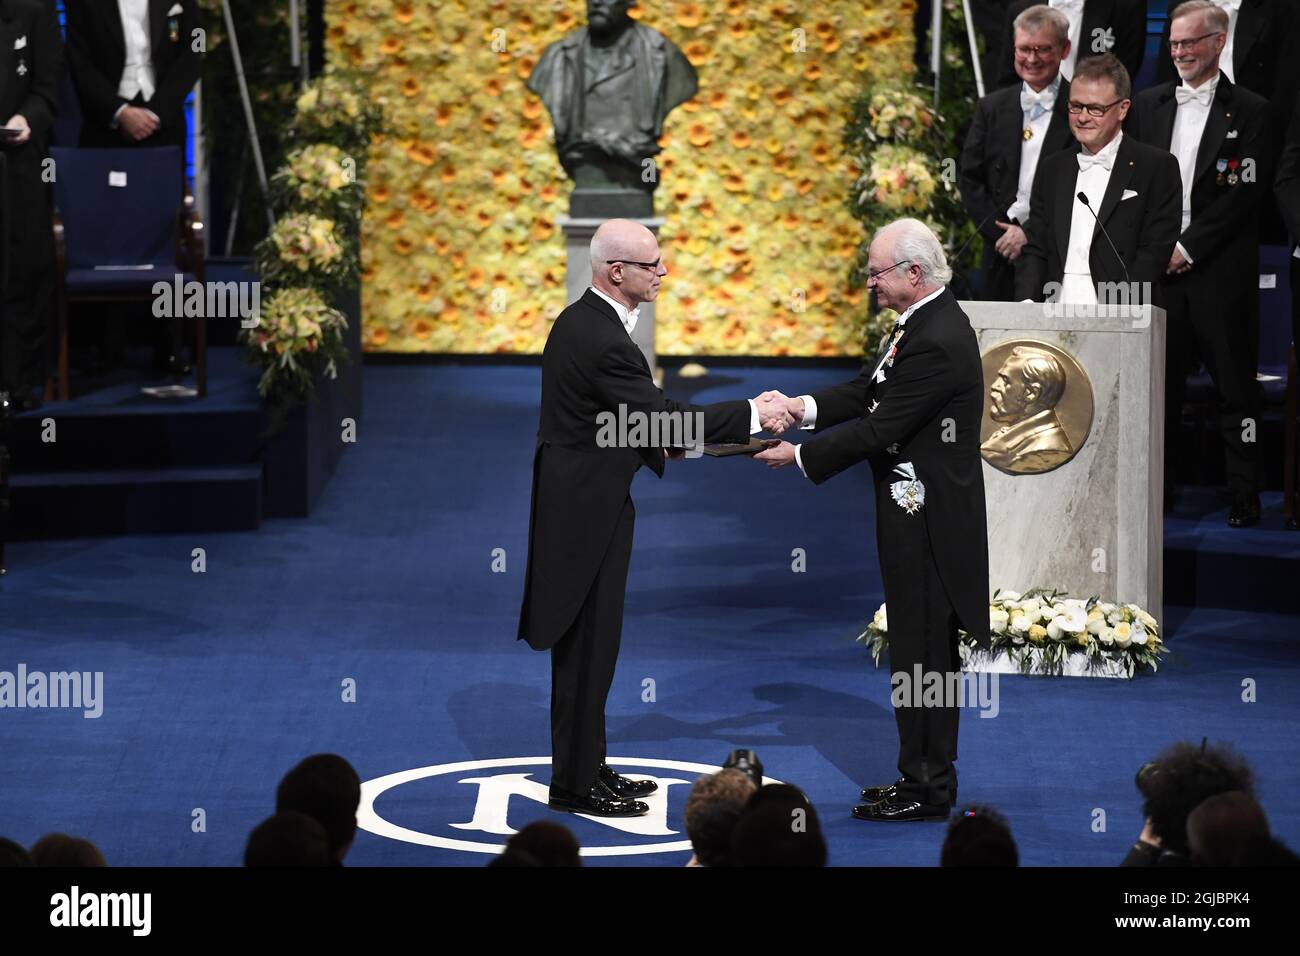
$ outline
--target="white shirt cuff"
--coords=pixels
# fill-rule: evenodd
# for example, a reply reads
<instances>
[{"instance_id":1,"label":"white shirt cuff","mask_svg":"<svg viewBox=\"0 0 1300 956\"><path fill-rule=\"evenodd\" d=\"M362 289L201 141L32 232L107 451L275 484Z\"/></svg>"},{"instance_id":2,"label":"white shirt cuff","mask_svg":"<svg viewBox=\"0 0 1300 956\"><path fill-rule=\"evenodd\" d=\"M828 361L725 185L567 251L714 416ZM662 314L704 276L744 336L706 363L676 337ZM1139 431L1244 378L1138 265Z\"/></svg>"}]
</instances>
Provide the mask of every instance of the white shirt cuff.
<instances>
[{"instance_id":1,"label":"white shirt cuff","mask_svg":"<svg viewBox=\"0 0 1300 956\"><path fill-rule=\"evenodd\" d=\"M751 435L757 433L762 430L757 407L755 400L752 399L748 400L751 412L749 432Z\"/></svg>"},{"instance_id":2,"label":"white shirt cuff","mask_svg":"<svg viewBox=\"0 0 1300 956\"><path fill-rule=\"evenodd\" d=\"M1194 263L1192 258L1181 243L1177 241L1176 246L1177 250L1188 263Z\"/></svg>"},{"instance_id":3,"label":"white shirt cuff","mask_svg":"<svg viewBox=\"0 0 1300 956\"><path fill-rule=\"evenodd\" d=\"M801 456L801 445L795 445L795 462L806 479L807 478L807 474L802 463Z\"/></svg>"},{"instance_id":4,"label":"white shirt cuff","mask_svg":"<svg viewBox=\"0 0 1300 956\"><path fill-rule=\"evenodd\" d=\"M115 112L109 127L114 129L118 128L120 115L123 110L130 104L127 103L122 103Z\"/></svg>"},{"instance_id":5,"label":"white shirt cuff","mask_svg":"<svg viewBox=\"0 0 1300 956\"><path fill-rule=\"evenodd\" d=\"M804 412L800 428L802 430L811 430L815 428L816 420L818 412L817 404L811 395L802 395L798 397L804 402Z\"/></svg>"}]
</instances>

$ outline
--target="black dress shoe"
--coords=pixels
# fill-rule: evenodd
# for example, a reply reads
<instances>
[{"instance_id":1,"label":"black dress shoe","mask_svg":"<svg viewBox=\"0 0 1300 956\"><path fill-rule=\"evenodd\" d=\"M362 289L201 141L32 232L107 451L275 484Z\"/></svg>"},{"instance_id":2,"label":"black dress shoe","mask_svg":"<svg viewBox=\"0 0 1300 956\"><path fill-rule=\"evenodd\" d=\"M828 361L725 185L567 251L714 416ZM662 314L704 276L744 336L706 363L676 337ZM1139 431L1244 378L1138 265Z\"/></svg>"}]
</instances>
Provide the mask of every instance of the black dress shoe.
<instances>
[{"instance_id":1,"label":"black dress shoe","mask_svg":"<svg viewBox=\"0 0 1300 956\"><path fill-rule=\"evenodd\" d=\"M618 798L627 800L646 796L658 790L657 782L650 780L634 780L623 777L606 764L602 764L598 771L598 781L602 783Z\"/></svg>"},{"instance_id":2,"label":"black dress shoe","mask_svg":"<svg viewBox=\"0 0 1300 956\"><path fill-rule=\"evenodd\" d=\"M925 820L936 821L943 821L947 819L950 811L948 806L935 806L904 799L894 798L871 804L855 806L852 811L853 817L860 820L887 822L908 822Z\"/></svg>"},{"instance_id":3,"label":"black dress shoe","mask_svg":"<svg viewBox=\"0 0 1300 956\"><path fill-rule=\"evenodd\" d=\"M1257 494L1235 496L1227 517L1227 525L1234 528L1250 527L1258 524L1260 519L1260 502Z\"/></svg>"},{"instance_id":4,"label":"black dress shoe","mask_svg":"<svg viewBox=\"0 0 1300 956\"><path fill-rule=\"evenodd\" d=\"M868 803L875 803L896 797L898 785L904 782L902 778L891 784L882 786L864 788L861 792L861 799Z\"/></svg>"},{"instance_id":5,"label":"black dress shoe","mask_svg":"<svg viewBox=\"0 0 1300 956\"><path fill-rule=\"evenodd\" d=\"M898 800L898 785L904 782L901 778L893 784L885 786L864 788L861 792L861 799L869 804L876 803L886 800ZM955 806L957 799L955 787L949 802L950 807Z\"/></svg>"},{"instance_id":6,"label":"black dress shoe","mask_svg":"<svg viewBox=\"0 0 1300 956\"><path fill-rule=\"evenodd\" d=\"M602 783L596 782L587 795L578 795L554 787L550 789L548 805L551 809L567 812L610 817L622 817L641 816L647 814L649 807L641 801L620 799Z\"/></svg>"}]
</instances>

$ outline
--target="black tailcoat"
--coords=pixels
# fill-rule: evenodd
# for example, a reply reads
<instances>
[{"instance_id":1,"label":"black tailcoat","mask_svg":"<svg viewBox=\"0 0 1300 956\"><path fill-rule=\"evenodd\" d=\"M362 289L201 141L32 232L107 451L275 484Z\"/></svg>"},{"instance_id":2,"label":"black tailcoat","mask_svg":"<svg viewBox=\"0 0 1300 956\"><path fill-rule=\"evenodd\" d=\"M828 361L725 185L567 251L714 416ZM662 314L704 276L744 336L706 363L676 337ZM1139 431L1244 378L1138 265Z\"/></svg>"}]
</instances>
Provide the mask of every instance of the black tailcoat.
<instances>
[{"instance_id":1,"label":"black tailcoat","mask_svg":"<svg viewBox=\"0 0 1300 956\"><path fill-rule=\"evenodd\" d=\"M45 0L0 0L0 125L16 114L24 116L32 130L31 137L22 145L0 145L4 161L5 208L0 213L6 221L0 224L7 238L9 276L18 277L54 263L50 187L42 179L42 165L58 101L58 87L62 71L62 45L52 3Z\"/></svg>"},{"instance_id":2,"label":"black tailcoat","mask_svg":"<svg viewBox=\"0 0 1300 956\"><path fill-rule=\"evenodd\" d=\"M1015 201L1019 184L1025 115L1020 106L1021 85L994 91L980 99L963 147L960 175L960 189L963 202L972 221L981 227L984 243L981 299L999 301L1012 299L1014 293L1014 265L996 252L994 246L1003 233L995 222L1006 221L1006 211ZM1069 128L1067 110L1069 83L1062 79L1038 160L1039 166L1049 156L1071 146L1075 142Z\"/></svg>"},{"instance_id":3,"label":"black tailcoat","mask_svg":"<svg viewBox=\"0 0 1300 956\"><path fill-rule=\"evenodd\" d=\"M1199 144L1191 193L1191 223L1178 239L1194 262L1193 273L1200 278L1200 294L1211 297L1225 315L1242 309L1258 312L1259 215L1264 204L1270 201L1276 154L1275 136L1268 102L1262 96L1234 84L1221 74ZM1126 134L1160 150L1170 151L1178 106L1175 96L1176 82L1167 82L1141 92L1134 101ZM1249 181L1243 177L1245 159L1254 161L1254 171Z\"/></svg>"},{"instance_id":4,"label":"black tailcoat","mask_svg":"<svg viewBox=\"0 0 1300 956\"><path fill-rule=\"evenodd\" d=\"M850 425L800 446L800 458L809 479L818 484L864 460L870 463L875 484L878 546L882 566L888 566L895 535L927 534L949 602L964 628L979 643L987 645L989 634L989 593L986 509L979 432L985 393L977 338L954 296L947 290L909 316L893 365L884 369L885 381L873 383L874 362L853 381L812 394L817 404L816 433L847 421ZM906 514L892 497L891 485L901 479L893 469L908 461L925 488L925 503L916 514Z\"/></svg>"},{"instance_id":5,"label":"black tailcoat","mask_svg":"<svg viewBox=\"0 0 1300 956\"><path fill-rule=\"evenodd\" d=\"M107 147L178 145L185 143L185 100L199 78L203 55L194 50L194 31L204 26L197 0L149 0L150 53L155 75L155 93L145 106L158 116L162 126L156 133L138 144L111 127L113 116L126 101L117 93L126 61L126 43L118 3L99 0L66 0L67 57L83 115L82 146Z\"/></svg>"},{"instance_id":6,"label":"black tailcoat","mask_svg":"<svg viewBox=\"0 0 1300 956\"><path fill-rule=\"evenodd\" d=\"M540 421L534 460L528 558L518 636L536 650L548 649L558 642L577 616L609 545L637 469L645 464L661 477L665 466L661 448L598 448L598 414L626 405L630 412L704 412L705 441L746 441L749 435L750 407L746 400L696 406L667 399L654 383L641 351L631 339L612 307L590 289L557 317L544 349Z\"/></svg>"}]
</instances>

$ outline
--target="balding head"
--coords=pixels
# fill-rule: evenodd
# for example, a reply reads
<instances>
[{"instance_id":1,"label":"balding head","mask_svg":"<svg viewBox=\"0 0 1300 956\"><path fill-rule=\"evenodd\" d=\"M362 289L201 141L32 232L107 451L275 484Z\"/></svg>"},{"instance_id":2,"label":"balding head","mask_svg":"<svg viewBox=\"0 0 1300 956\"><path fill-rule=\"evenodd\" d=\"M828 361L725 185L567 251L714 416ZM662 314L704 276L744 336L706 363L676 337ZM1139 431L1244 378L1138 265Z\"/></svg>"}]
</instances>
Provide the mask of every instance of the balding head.
<instances>
[{"instance_id":1,"label":"balding head","mask_svg":"<svg viewBox=\"0 0 1300 956\"><path fill-rule=\"evenodd\" d=\"M651 301L657 296L661 277L668 273L662 264L657 239L649 229L637 222L626 219L613 219L600 224L592 238L589 251L593 286L631 309L643 302Z\"/></svg>"}]
</instances>

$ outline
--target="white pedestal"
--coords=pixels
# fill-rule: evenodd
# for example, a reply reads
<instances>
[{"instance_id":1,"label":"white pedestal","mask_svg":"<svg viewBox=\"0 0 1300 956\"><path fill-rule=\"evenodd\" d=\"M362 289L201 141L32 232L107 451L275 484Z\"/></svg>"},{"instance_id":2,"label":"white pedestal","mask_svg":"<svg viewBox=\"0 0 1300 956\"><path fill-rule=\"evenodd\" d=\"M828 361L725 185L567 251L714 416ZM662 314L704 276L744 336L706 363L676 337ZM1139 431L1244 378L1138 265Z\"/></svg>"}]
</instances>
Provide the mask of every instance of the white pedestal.
<instances>
[{"instance_id":1,"label":"white pedestal","mask_svg":"<svg viewBox=\"0 0 1300 956\"><path fill-rule=\"evenodd\" d=\"M1112 660L1090 660L1084 654L1072 654L1066 658L1059 676L1066 677L1087 677L1131 679L1119 662ZM1023 672L1005 652L993 656L981 651L975 651L962 668L963 672L988 673L1022 676ZM1042 673L1041 651L1031 651L1033 665L1031 674L1038 675Z\"/></svg>"},{"instance_id":2,"label":"white pedestal","mask_svg":"<svg viewBox=\"0 0 1300 956\"><path fill-rule=\"evenodd\" d=\"M567 257L566 289L568 303L572 303L582 296L591 283L591 273L589 249L592 236L605 219L575 219L560 215L558 222L565 236ZM653 375L656 368L654 302L648 302L639 307L638 320L632 334L633 341L640 347ZM665 220L659 217L649 219L634 219L657 235Z\"/></svg>"},{"instance_id":3,"label":"white pedestal","mask_svg":"<svg viewBox=\"0 0 1300 956\"><path fill-rule=\"evenodd\" d=\"M978 337L981 353L1014 338L1047 342L1074 357L1091 381L1094 409L1090 433L1071 461L1043 474L1008 474L984 462L990 556L990 587L1023 591L1036 586L1057 587L1080 599L1096 594L1104 601L1136 603L1162 621L1163 489L1165 315L1162 309L1145 306L1078 307L1000 302L961 302Z\"/></svg>"}]
</instances>

